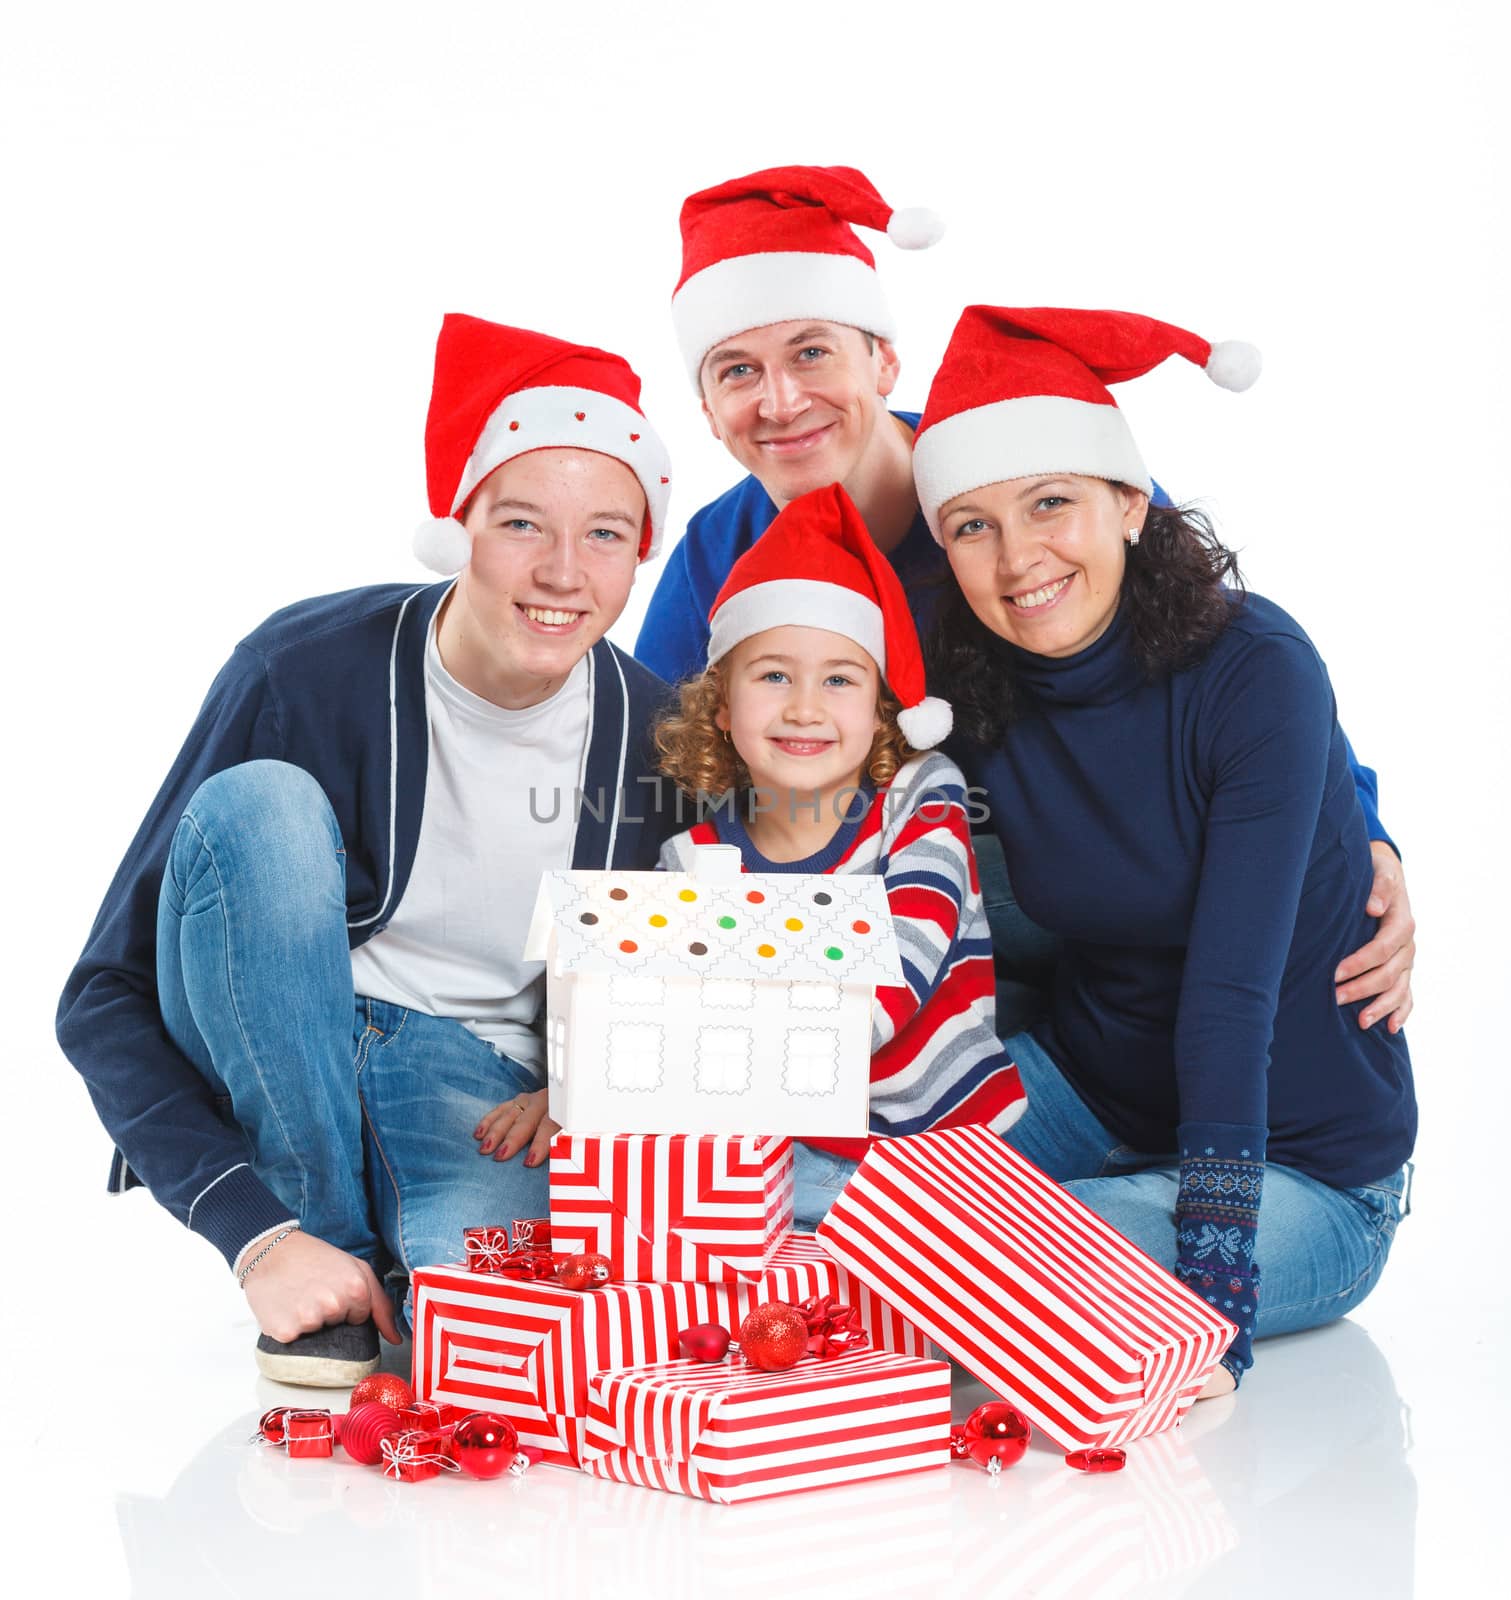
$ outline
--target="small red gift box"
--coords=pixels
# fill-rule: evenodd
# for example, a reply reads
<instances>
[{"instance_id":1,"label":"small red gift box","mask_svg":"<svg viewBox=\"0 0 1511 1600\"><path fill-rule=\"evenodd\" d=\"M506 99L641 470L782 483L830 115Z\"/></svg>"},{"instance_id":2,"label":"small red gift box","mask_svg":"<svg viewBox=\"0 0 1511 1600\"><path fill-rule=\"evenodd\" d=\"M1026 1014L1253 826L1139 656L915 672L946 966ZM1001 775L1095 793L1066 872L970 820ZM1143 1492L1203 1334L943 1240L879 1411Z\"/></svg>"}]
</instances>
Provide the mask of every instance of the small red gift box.
<instances>
[{"instance_id":1,"label":"small red gift box","mask_svg":"<svg viewBox=\"0 0 1511 1600\"><path fill-rule=\"evenodd\" d=\"M509 1230L502 1225L464 1227L463 1240L467 1269L476 1272L495 1271L504 1264L510 1252Z\"/></svg>"},{"instance_id":2,"label":"small red gift box","mask_svg":"<svg viewBox=\"0 0 1511 1600\"><path fill-rule=\"evenodd\" d=\"M949 1465L950 1371L946 1363L868 1351L829 1360L806 1359L787 1371L765 1372L741 1363L714 1365L685 1361L600 1373L590 1384L582 1453L583 1470L593 1475L668 1490L726 1504Z\"/></svg>"},{"instance_id":3,"label":"small red gift box","mask_svg":"<svg viewBox=\"0 0 1511 1600\"><path fill-rule=\"evenodd\" d=\"M284 1435L286 1452L290 1457L301 1458L331 1457L333 1453L334 1434L332 1412L324 1409L291 1410L284 1418Z\"/></svg>"},{"instance_id":4,"label":"small red gift box","mask_svg":"<svg viewBox=\"0 0 1511 1600\"><path fill-rule=\"evenodd\" d=\"M622 1281L691 1282L758 1281L793 1226L793 1142L787 1138L741 1135L635 1134L614 1136L561 1134L552 1141L550 1168L550 1227L557 1251L597 1251L609 1257L614 1278Z\"/></svg>"},{"instance_id":5,"label":"small red gift box","mask_svg":"<svg viewBox=\"0 0 1511 1600\"><path fill-rule=\"evenodd\" d=\"M462 1417L468 1414L469 1409L430 1401L420 1400L398 1411L402 1431L439 1432L451 1427Z\"/></svg>"},{"instance_id":6,"label":"small red gift box","mask_svg":"<svg viewBox=\"0 0 1511 1600\"><path fill-rule=\"evenodd\" d=\"M457 1472L461 1469L453 1458L449 1436L437 1431L409 1430L383 1439L380 1443L383 1475L399 1481L415 1482L434 1477L443 1471Z\"/></svg>"},{"instance_id":7,"label":"small red gift box","mask_svg":"<svg viewBox=\"0 0 1511 1600\"><path fill-rule=\"evenodd\" d=\"M1064 1449L1125 1444L1174 1425L1190 1407L1236 1332L1231 1323L986 1127L968 1126L876 1142L817 1230L827 1251Z\"/></svg>"},{"instance_id":8,"label":"small red gift box","mask_svg":"<svg viewBox=\"0 0 1511 1600\"><path fill-rule=\"evenodd\" d=\"M548 1251L553 1248L550 1218L532 1218L528 1219L515 1219L512 1224L513 1245L516 1250L531 1250Z\"/></svg>"}]
</instances>

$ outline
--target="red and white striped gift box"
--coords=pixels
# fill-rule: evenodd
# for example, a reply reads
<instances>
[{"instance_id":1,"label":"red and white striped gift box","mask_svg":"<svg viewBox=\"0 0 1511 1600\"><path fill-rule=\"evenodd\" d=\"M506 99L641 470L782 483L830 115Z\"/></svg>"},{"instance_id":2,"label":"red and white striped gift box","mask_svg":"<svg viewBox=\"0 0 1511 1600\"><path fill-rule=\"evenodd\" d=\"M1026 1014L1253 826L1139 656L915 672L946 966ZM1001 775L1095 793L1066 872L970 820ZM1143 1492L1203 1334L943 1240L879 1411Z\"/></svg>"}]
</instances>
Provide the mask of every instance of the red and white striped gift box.
<instances>
[{"instance_id":1,"label":"red and white striped gift box","mask_svg":"<svg viewBox=\"0 0 1511 1600\"><path fill-rule=\"evenodd\" d=\"M581 1466L591 1474L726 1504L946 1466L949 1462L950 1376L947 1363L869 1352L825 1361L809 1359L784 1372L762 1372L735 1360L717 1366L685 1361L601 1373L590 1386Z\"/></svg>"},{"instance_id":2,"label":"red and white striped gift box","mask_svg":"<svg viewBox=\"0 0 1511 1600\"><path fill-rule=\"evenodd\" d=\"M1235 1333L1234 1326L985 1127L942 1130L875 1144L817 1232L820 1244L948 1352L1065 1448L1125 1443L1173 1425L1191 1405Z\"/></svg>"},{"instance_id":3,"label":"red and white striped gift box","mask_svg":"<svg viewBox=\"0 0 1511 1600\"><path fill-rule=\"evenodd\" d=\"M793 1224L793 1146L789 1138L746 1135L560 1135L552 1141L550 1170L550 1205L553 1248L559 1251L598 1251L609 1257L617 1280L716 1282L758 1279Z\"/></svg>"},{"instance_id":4,"label":"red and white striped gift box","mask_svg":"<svg viewBox=\"0 0 1511 1600\"><path fill-rule=\"evenodd\" d=\"M718 1284L612 1284L587 1292L566 1291L548 1280L520 1281L448 1266L421 1269L414 1274L413 1386L416 1398L468 1408L502 1408L519 1429L521 1443L539 1448L553 1465L576 1465L589 1380L603 1369L669 1360L677 1354L677 1333L697 1323L717 1322L734 1331L754 1305L775 1299L794 1304L824 1294L856 1307L874 1348L919 1356L933 1353L923 1334L829 1256L811 1235L792 1235L780 1246L761 1281Z\"/></svg>"}]
</instances>

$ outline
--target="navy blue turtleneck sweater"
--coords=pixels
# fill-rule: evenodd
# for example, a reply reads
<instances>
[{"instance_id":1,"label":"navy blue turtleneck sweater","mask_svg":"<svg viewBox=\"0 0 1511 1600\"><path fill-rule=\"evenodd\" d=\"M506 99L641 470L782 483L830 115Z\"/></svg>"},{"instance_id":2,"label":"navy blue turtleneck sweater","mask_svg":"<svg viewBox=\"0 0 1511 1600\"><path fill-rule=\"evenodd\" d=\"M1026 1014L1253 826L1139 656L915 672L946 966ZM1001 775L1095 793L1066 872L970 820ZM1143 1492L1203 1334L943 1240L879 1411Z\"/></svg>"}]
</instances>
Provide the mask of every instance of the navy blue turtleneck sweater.
<instances>
[{"instance_id":1,"label":"navy blue turtleneck sweater","mask_svg":"<svg viewBox=\"0 0 1511 1600\"><path fill-rule=\"evenodd\" d=\"M1094 645L1070 658L1052 659L1008 647L1024 704L998 749L958 752L970 780L985 787L1016 895L1028 916L1065 939L1050 1018L1035 1033L1103 1123L1132 1148L1182 1157L1176 1252L1186 1281L1237 1293L1241 1336L1259 1286L1250 1255L1266 1158L1337 1186L1354 1187L1390 1174L1411 1153L1417 1120L1405 1038L1357 1025L1358 1005L1337 1006L1332 972L1375 932L1365 910L1373 875L1368 840L1325 667L1302 629L1272 602L1250 595L1197 666L1151 682L1137 668L1121 613Z\"/></svg>"}]
</instances>

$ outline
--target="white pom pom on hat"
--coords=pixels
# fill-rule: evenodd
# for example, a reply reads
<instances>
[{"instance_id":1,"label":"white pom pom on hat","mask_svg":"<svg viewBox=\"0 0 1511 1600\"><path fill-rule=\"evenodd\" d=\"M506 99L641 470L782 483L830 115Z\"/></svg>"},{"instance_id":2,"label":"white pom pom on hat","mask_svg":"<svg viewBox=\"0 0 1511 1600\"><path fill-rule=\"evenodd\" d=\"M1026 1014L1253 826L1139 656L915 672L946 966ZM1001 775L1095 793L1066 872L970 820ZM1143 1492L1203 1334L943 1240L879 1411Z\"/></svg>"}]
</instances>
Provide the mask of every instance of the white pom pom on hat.
<instances>
[{"instance_id":1,"label":"white pom pom on hat","mask_svg":"<svg viewBox=\"0 0 1511 1600\"><path fill-rule=\"evenodd\" d=\"M1208 377L1219 386L1234 392L1244 392L1256 382L1262 372L1262 355L1254 345L1241 341L1224 341L1211 345L1211 352L1204 369Z\"/></svg>"},{"instance_id":2,"label":"white pom pom on hat","mask_svg":"<svg viewBox=\"0 0 1511 1600\"><path fill-rule=\"evenodd\" d=\"M422 565L444 576L455 576L470 560L472 537L455 517L436 517L422 524L416 529L413 538L413 552Z\"/></svg>"},{"instance_id":3,"label":"white pom pom on hat","mask_svg":"<svg viewBox=\"0 0 1511 1600\"><path fill-rule=\"evenodd\" d=\"M952 708L948 702L935 696L927 696L915 705L901 709L897 715L897 722L909 745L918 750L930 749L942 743L949 735L953 726Z\"/></svg>"},{"instance_id":4,"label":"white pom pom on hat","mask_svg":"<svg viewBox=\"0 0 1511 1600\"><path fill-rule=\"evenodd\" d=\"M945 221L939 213L929 208L911 207L893 211L886 227L887 236L896 247L907 250L928 249L942 238L946 229Z\"/></svg>"}]
</instances>

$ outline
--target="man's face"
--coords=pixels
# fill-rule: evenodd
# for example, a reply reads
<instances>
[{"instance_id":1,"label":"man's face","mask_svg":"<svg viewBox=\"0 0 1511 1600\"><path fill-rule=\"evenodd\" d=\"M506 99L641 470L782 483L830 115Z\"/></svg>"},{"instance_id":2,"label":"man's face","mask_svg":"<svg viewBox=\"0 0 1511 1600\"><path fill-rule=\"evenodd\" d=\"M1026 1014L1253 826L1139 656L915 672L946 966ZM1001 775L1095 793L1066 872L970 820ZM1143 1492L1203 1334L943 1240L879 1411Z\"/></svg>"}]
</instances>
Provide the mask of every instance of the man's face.
<instances>
[{"instance_id":1,"label":"man's face","mask_svg":"<svg viewBox=\"0 0 1511 1600\"><path fill-rule=\"evenodd\" d=\"M812 490L850 479L886 415L884 400L895 385L899 364L891 345L843 324L796 320L751 329L722 342L705 356L700 372L703 409L715 436L781 506Z\"/></svg>"},{"instance_id":2,"label":"man's face","mask_svg":"<svg viewBox=\"0 0 1511 1600\"><path fill-rule=\"evenodd\" d=\"M574 666L620 616L633 583L647 500L631 469L611 457L582 449L538 450L507 461L486 478L473 495L463 522L472 537L471 557L457 584L468 624L462 649L471 676L485 679L495 703L518 706L536 703L556 690Z\"/></svg>"}]
</instances>

